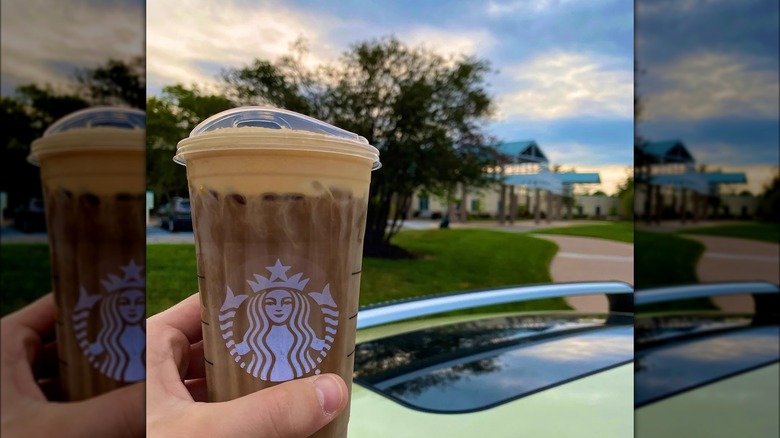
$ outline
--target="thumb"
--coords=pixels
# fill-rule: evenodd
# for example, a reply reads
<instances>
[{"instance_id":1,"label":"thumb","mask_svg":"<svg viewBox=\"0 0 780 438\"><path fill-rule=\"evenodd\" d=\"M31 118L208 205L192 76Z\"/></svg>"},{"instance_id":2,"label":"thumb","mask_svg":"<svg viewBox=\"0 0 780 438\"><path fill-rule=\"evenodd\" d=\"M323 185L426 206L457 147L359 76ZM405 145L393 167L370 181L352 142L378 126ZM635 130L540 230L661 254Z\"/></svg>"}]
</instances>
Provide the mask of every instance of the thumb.
<instances>
[{"instance_id":1,"label":"thumb","mask_svg":"<svg viewBox=\"0 0 780 438\"><path fill-rule=\"evenodd\" d=\"M343 380L335 374L324 374L315 377L291 381L227 402L200 404L201 413L198 427L196 431L204 436L240 438L261 436L268 438L303 438L311 435L334 419L345 407L348 401L348 390Z\"/></svg>"}]
</instances>

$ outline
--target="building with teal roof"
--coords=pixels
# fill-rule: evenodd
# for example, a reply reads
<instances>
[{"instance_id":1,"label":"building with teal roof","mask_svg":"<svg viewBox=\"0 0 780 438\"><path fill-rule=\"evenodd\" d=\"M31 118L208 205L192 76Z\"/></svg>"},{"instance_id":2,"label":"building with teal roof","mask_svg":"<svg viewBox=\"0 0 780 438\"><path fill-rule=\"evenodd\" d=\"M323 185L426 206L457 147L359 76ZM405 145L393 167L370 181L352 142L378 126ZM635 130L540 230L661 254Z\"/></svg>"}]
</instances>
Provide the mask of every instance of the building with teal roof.
<instances>
[{"instance_id":1,"label":"building with teal roof","mask_svg":"<svg viewBox=\"0 0 780 438\"><path fill-rule=\"evenodd\" d=\"M684 224L689 219L694 221L718 213L710 211L713 205L718 205L722 186L728 184L744 184L748 181L744 173L703 172L696 169L697 163L693 155L681 140L674 139L661 141L642 141L635 144L635 158L636 182L644 188L637 191L635 202L636 215L645 218L646 222L660 223L660 219L672 216L679 217Z\"/></svg>"},{"instance_id":2,"label":"building with teal roof","mask_svg":"<svg viewBox=\"0 0 780 438\"><path fill-rule=\"evenodd\" d=\"M501 183L492 189L480 192L460 189L460 198L451 214L454 219L464 221L468 214L485 214L498 218L499 222L507 221L512 225L520 212L530 216L538 223L544 218L548 222L554 219L571 218L575 200L574 189L576 185L601 183L599 173L557 172L551 169L548 157L535 140L524 140L499 144L498 148L512 159L511 163L505 165L499 170L495 170L501 173ZM434 204L429 196L418 196L413 199L413 210L423 217L430 216L434 210L444 215L443 210L451 211L454 207ZM588 213L592 216L599 216L611 209L617 200L610 198L594 206L593 211L582 211L581 205L579 213Z\"/></svg>"}]
</instances>

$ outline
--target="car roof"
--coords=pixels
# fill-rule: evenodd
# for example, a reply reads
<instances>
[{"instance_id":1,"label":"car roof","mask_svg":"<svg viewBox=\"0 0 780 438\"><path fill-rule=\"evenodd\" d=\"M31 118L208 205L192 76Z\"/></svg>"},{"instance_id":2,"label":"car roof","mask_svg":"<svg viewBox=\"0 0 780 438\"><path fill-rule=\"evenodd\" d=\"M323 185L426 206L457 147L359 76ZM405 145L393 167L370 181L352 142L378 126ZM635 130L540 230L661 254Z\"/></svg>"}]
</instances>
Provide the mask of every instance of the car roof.
<instances>
[{"instance_id":1,"label":"car roof","mask_svg":"<svg viewBox=\"0 0 780 438\"><path fill-rule=\"evenodd\" d=\"M636 438L663 438L672 436L739 437L778 436L780 429L777 413L780 409L780 400L777 395L780 384L780 364L775 363L720 380L679 394L657 403L647 404L636 410Z\"/></svg>"},{"instance_id":2,"label":"car roof","mask_svg":"<svg viewBox=\"0 0 780 438\"><path fill-rule=\"evenodd\" d=\"M637 291L636 347L635 405L643 409L658 403L665 404L670 400L709 386L717 387L719 382L780 362L780 316L777 305L780 294L779 286L765 282L724 282L679 286ZM703 305L711 306L708 297L737 294L753 296L755 312L736 313L719 310L701 310Z\"/></svg>"},{"instance_id":3,"label":"car roof","mask_svg":"<svg viewBox=\"0 0 780 438\"><path fill-rule=\"evenodd\" d=\"M349 435L364 438L407 438L426 436L445 436L449 438L473 437L514 438L519 436L540 437L546 436L587 438L592 437L607 438L632 436L634 427L632 383L633 375L633 364L627 364L606 371L488 409L476 412L452 415L434 414L408 408L372 391L357 385L353 385Z\"/></svg>"},{"instance_id":4,"label":"car roof","mask_svg":"<svg viewBox=\"0 0 780 438\"><path fill-rule=\"evenodd\" d=\"M566 313L522 313L497 317L485 317L432 326L359 343L355 352L355 382L409 408L438 413L460 413L483 410L631 362L633 358L633 318L629 315L614 315L577 314Z\"/></svg>"}]
</instances>

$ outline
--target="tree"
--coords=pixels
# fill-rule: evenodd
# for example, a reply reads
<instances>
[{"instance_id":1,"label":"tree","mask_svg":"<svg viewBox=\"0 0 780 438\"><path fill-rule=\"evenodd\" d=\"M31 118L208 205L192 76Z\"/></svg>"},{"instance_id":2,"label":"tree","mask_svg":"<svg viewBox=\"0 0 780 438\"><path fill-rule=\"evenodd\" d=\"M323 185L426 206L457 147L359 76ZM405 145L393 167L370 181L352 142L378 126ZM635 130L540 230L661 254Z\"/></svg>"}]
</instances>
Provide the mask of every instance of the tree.
<instances>
[{"instance_id":1,"label":"tree","mask_svg":"<svg viewBox=\"0 0 780 438\"><path fill-rule=\"evenodd\" d=\"M776 222L780 221L780 173L776 173L772 180L766 184L765 184L763 193L760 196L760 215L763 219Z\"/></svg>"},{"instance_id":2,"label":"tree","mask_svg":"<svg viewBox=\"0 0 780 438\"><path fill-rule=\"evenodd\" d=\"M353 45L336 63L317 68L307 67L303 61L306 53L300 42L291 53L275 62L259 60L250 65L225 72L224 79L229 95L239 103L268 104L307 114L363 136L379 150L383 168L372 175L365 241L366 254L382 254L409 210L412 194L421 188L430 192L453 195L459 184L478 188L494 181L485 174L486 167L498 164L502 157L494 145L496 140L487 136L481 128L493 113L493 104L485 88L485 77L490 71L487 62L473 58L446 58L422 48L410 48L393 37Z\"/></svg>"},{"instance_id":3,"label":"tree","mask_svg":"<svg viewBox=\"0 0 780 438\"><path fill-rule=\"evenodd\" d=\"M634 219L634 179L633 175L629 175L624 182L618 188L617 196L619 200L620 209L623 217L627 219Z\"/></svg>"},{"instance_id":4,"label":"tree","mask_svg":"<svg viewBox=\"0 0 780 438\"><path fill-rule=\"evenodd\" d=\"M77 73L77 79L83 96L94 105L117 105L121 106L125 105L144 110L146 97L145 80L145 57L139 56L126 61L110 59L105 64L93 69L87 69Z\"/></svg>"},{"instance_id":5,"label":"tree","mask_svg":"<svg viewBox=\"0 0 780 438\"><path fill-rule=\"evenodd\" d=\"M39 170L26 162L31 143L42 136L47 127L59 119L75 111L96 105L119 105L143 108L143 99L137 99L145 93L145 75L143 71L143 58L136 58L128 61L108 60L105 64L92 69L87 69L76 72L70 77L64 78L64 83L57 88L49 84L29 84L18 87L13 95L0 98L0 115L3 121L3 129L0 138L3 159L0 165L0 190L8 192L9 206L12 210L32 197L41 197Z\"/></svg>"},{"instance_id":6,"label":"tree","mask_svg":"<svg viewBox=\"0 0 780 438\"><path fill-rule=\"evenodd\" d=\"M147 187L155 193L158 202L167 200L174 196L187 196L188 188L185 169L173 162L177 144L182 139L188 136L190 131L201 121L212 115L234 107L235 103L225 96L205 94L193 87L189 88L179 85L163 88L162 96L149 98L146 103L147 111Z\"/></svg>"}]
</instances>

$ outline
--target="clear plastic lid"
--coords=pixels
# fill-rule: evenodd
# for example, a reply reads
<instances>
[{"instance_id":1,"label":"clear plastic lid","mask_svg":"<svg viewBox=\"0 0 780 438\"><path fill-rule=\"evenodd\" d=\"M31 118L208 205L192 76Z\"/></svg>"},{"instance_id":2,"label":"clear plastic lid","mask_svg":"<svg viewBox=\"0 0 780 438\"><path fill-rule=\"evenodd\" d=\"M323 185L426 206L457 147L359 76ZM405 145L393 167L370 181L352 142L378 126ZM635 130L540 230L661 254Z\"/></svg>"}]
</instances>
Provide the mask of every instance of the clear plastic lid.
<instances>
[{"instance_id":1,"label":"clear plastic lid","mask_svg":"<svg viewBox=\"0 0 780 438\"><path fill-rule=\"evenodd\" d=\"M191 132L188 138L180 142L177 155L173 160L181 164L186 164L182 154L199 149L195 145L199 140L220 129L233 128L264 128L263 135L255 134L259 137L266 137L266 141L262 145L258 144L258 148L269 147L272 140L280 143L282 138L301 140L310 137L312 144L316 144L318 139L326 139L334 143L338 143L339 147L328 147L324 145L318 149L340 152L351 151L358 155L365 156L373 160L373 171L381 167L378 156L378 150L369 144L367 139L357 134L342 129L308 116L294 112L278 108L259 106L246 106L223 111L208 118L196 126ZM298 147L302 144L300 141L287 147ZM203 146L202 150L209 149Z\"/></svg>"},{"instance_id":2,"label":"clear plastic lid","mask_svg":"<svg viewBox=\"0 0 780 438\"><path fill-rule=\"evenodd\" d=\"M103 127L136 130L144 130L146 119L145 112L137 109L121 107L93 107L87 109L76 111L62 118L55 122L44 132L43 137L67 131L77 129Z\"/></svg>"},{"instance_id":3,"label":"clear plastic lid","mask_svg":"<svg viewBox=\"0 0 780 438\"><path fill-rule=\"evenodd\" d=\"M39 165L41 157L66 152L108 150L115 151L134 150L145 150L145 130L146 116L144 111L125 107L92 107L68 114L50 125L41 137L32 143L30 153L27 159L30 164Z\"/></svg>"}]
</instances>

